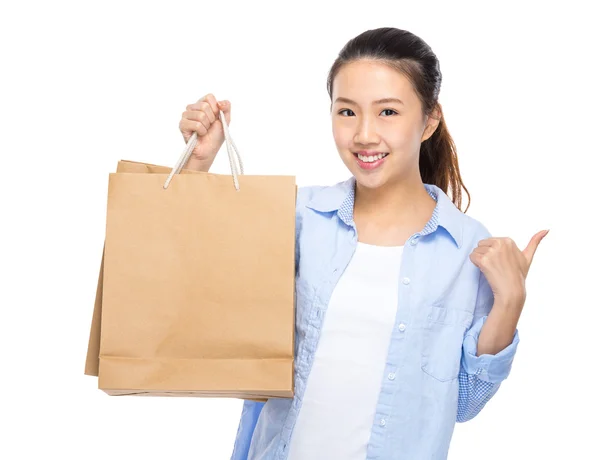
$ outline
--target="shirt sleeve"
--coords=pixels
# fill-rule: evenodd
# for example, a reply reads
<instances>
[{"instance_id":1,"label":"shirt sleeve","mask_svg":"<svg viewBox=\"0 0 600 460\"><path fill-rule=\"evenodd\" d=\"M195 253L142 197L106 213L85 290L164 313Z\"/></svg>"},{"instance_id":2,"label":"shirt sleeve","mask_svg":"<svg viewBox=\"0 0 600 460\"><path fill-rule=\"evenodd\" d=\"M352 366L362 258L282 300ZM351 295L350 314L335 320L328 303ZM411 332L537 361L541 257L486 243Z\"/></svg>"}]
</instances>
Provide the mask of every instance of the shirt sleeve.
<instances>
[{"instance_id":1,"label":"shirt sleeve","mask_svg":"<svg viewBox=\"0 0 600 460\"><path fill-rule=\"evenodd\" d=\"M465 336L463 343L462 358L462 365L466 374L475 375L481 380L492 383L499 383L507 378L510 372L519 341L520 341L518 329L514 332L512 343L495 354L482 354L477 357L477 345L480 332L488 316L487 315L478 319L469 330Z\"/></svg>"},{"instance_id":2,"label":"shirt sleeve","mask_svg":"<svg viewBox=\"0 0 600 460\"><path fill-rule=\"evenodd\" d=\"M233 450L230 460L247 460L250 445L255 428L260 414L265 404L266 403L253 400L244 400L242 411Z\"/></svg>"},{"instance_id":3,"label":"shirt sleeve","mask_svg":"<svg viewBox=\"0 0 600 460\"><path fill-rule=\"evenodd\" d=\"M459 389L458 408L456 422L467 422L477 415L498 390L501 384L509 375L520 338L517 328L514 335L512 343L495 354L483 354L477 357L477 344L480 332L492 308L494 299L491 289L484 275L480 272L477 299L473 323L465 335L462 348L461 365L459 376Z\"/></svg>"}]
</instances>

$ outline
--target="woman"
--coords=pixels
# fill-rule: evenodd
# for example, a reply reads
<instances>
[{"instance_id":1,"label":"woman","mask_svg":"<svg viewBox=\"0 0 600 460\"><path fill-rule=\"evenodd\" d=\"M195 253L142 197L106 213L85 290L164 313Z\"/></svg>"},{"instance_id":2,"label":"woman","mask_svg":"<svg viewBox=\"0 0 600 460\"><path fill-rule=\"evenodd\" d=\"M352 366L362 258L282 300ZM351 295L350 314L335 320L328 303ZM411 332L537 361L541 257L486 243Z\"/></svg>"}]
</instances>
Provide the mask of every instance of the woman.
<instances>
[{"instance_id":1,"label":"woman","mask_svg":"<svg viewBox=\"0 0 600 460\"><path fill-rule=\"evenodd\" d=\"M385 459L446 459L455 422L464 422L476 416L508 376L519 340L517 322L525 301L525 278L537 245L547 232L538 232L523 252L508 238L492 238L483 224L461 212L461 181L454 144L446 127L438 97L442 80L438 60L428 45L410 32L391 28L368 30L347 43L332 66L327 84L331 102L332 127L337 150L352 177L333 186L301 187L298 192L296 218L296 350L293 399L245 400L232 459L344 460ZM211 93L186 109L179 126L186 142L195 130L200 140L186 168L207 171L224 140L218 114L222 109L229 125L231 105L226 101L217 102ZM445 193L452 188L453 201Z\"/></svg>"}]
</instances>

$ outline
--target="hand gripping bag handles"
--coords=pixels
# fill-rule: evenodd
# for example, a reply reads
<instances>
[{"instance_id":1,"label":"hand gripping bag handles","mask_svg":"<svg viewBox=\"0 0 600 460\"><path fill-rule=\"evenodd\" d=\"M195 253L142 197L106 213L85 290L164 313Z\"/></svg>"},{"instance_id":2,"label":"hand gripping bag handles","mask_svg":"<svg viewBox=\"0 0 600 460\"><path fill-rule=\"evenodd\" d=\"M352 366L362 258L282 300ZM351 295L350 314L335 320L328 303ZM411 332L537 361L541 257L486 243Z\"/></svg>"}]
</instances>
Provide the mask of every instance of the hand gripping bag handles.
<instances>
[{"instance_id":1,"label":"hand gripping bag handles","mask_svg":"<svg viewBox=\"0 0 600 460\"><path fill-rule=\"evenodd\" d=\"M297 189L294 176L244 175L240 156L230 136L223 112L220 112L231 168L231 176L183 169L196 143L196 134L191 137L174 168L123 160L119 162L116 173L109 173L106 231L85 368L85 375L98 376L98 387L109 395L228 397L265 401L269 398L293 397L295 241L295 209Z\"/></svg>"}]
</instances>

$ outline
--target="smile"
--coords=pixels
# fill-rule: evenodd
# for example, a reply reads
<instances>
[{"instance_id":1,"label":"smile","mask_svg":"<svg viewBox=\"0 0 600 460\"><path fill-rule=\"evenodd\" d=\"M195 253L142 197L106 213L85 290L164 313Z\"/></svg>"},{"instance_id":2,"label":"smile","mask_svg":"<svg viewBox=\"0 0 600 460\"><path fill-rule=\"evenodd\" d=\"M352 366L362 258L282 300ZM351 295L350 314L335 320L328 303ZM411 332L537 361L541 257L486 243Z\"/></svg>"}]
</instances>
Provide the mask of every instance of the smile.
<instances>
[{"instance_id":1,"label":"smile","mask_svg":"<svg viewBox=\"0 0 600 460\"><path fill-rule=\"evenodd\" d=\"M369 156L364 156L353 152L353 154L357 160L357 164L363 169L368 170L372 170L377 168L382 165L385 159L390 153L381 153L377 155Z\"/></svg>"}]
</instances>

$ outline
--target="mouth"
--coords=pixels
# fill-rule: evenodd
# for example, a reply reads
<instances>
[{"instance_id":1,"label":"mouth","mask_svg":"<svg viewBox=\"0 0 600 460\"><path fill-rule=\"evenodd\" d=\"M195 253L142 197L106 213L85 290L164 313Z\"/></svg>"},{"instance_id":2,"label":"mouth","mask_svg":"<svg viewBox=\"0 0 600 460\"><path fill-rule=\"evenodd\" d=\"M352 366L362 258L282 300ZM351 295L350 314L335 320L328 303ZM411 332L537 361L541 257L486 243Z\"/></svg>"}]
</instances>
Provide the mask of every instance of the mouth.
<instances>
[{"instance_id":1,"label":"mouth","mask_svg":"<svg viewBox=\"0 0 600 460\"><path fill-rule=\"evenodd\" d=\"M377 154L367 155L363 155L357 152L352 152L357 160L357 164L364 170L372 170L377 168L382 165L389 154L389 152L382 152Z\"/></svg>"}]
</instances>

